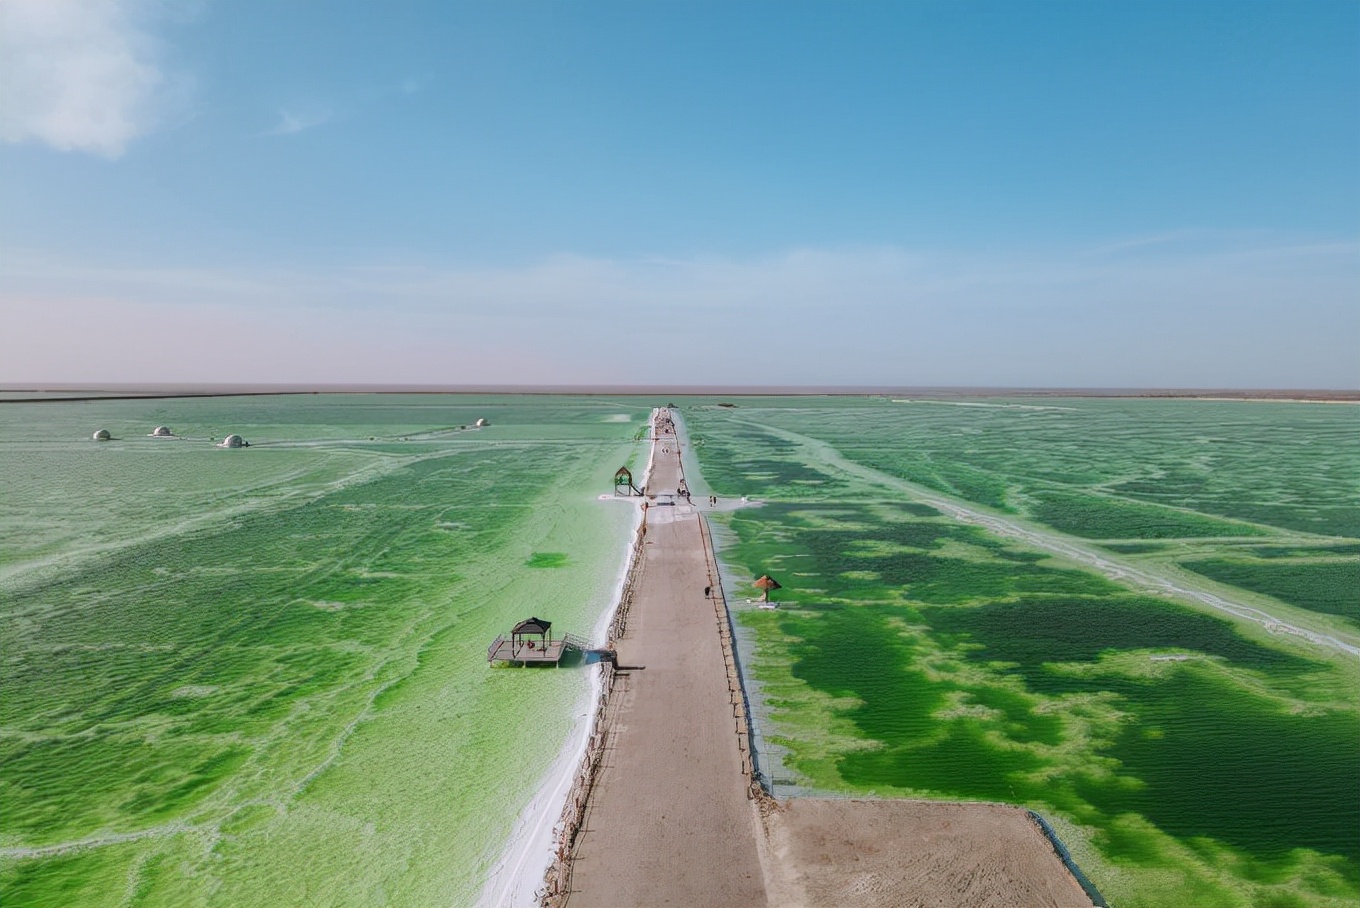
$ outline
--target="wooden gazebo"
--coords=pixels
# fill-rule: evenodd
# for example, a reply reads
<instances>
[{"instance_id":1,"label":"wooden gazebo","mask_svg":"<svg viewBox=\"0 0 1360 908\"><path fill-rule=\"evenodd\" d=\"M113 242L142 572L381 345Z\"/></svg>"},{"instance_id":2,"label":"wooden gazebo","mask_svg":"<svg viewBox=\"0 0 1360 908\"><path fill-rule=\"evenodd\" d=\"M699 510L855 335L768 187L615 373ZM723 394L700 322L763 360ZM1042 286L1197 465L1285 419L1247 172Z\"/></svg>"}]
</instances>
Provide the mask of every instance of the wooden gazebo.
<instances>
[{"instance_id":1,"label":"wooden gazebo","mask_svg":"<svg viewBox=\"0 0 1360 908\"><path fill-rule=\"evenodd\" d=\"M552 622L534 616L515 625L508 636L500 635L489 647L487 653L489 662L504 662L521 665L532 664L557 664L567 649L584 649L585 642L569 634L559 640L554 640L551 631Z\"/></svg>"},{"instance_id":2,"label":"wooden gazebo","mask_svg":"<svg viewBox=\"0 0 1360 908\"><path fill-rule=\"evenodd\" d=\"M536 617L532 617L519 623L512 629L511 636L512 645L517 649L522 645L526 645L531 649L535 648L535 642L532 638L537 637L537 647L546 650L551 641L551 622Z\"/></svg>"}]
</instances>

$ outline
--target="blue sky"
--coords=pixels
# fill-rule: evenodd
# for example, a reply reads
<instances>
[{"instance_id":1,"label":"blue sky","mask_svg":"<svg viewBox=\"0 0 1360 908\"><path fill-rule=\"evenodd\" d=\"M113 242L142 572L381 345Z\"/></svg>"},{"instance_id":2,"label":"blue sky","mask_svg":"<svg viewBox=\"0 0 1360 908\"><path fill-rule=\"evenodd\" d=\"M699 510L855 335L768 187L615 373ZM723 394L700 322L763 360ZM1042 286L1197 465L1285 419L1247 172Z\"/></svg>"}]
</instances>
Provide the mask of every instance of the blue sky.
<instances>
[{"instance_id":1,"label":"blue sky","mask_svg":"<svg viewBox=\"0 0 1360 908\"><path fill-rule=\"evenodd\" d=\"M0 0L0 382L195 381L494 383L691 383L1360 388L1360 3L464 3L92 0Z\"/></svg>"}]
</instances>

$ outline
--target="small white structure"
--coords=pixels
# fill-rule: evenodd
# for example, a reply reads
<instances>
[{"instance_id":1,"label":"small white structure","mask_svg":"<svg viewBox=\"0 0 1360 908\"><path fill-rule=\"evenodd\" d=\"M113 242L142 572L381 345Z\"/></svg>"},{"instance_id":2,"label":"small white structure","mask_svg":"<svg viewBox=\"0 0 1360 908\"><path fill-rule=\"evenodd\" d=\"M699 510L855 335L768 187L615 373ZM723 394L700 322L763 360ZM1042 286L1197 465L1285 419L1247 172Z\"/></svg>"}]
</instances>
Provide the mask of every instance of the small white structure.
<instances>
[{"instance_id":1,"label":"small white structure","mask_svg":"<svg viewBox=\"0 0 1360 908\"><path fill-rule=\"evenodd\" d=\"M216 446L223 448L237 448L248 447L249 443L245 441L240 435L236 434L229 435L221 442Z\"/></svg>"},{"instance_id":2,"label":"small white structure","mask_svg":"<svg viewBox=\"0 0 1360 908\"><path fill-rule=\"evenodd\" d=\"M475 428L481 428L489 426L489 422L484 418L478 418L474 424Z\"/></svg>"},{"instance_id":3,"label":"small white structure","mask_svg":"<svg viewBox=\"0 0 1360 908\"><path fill-rule=\"evenodd\" d=\"M93 440L98 441L102 441L111 440L111 433L106 429L100 428L93 435Z\"/></svg>"},{"instance_id":4,"label":"small white structure","mask_svg":"<svg viewBox=\"0 0 1360 908\"><path fill-rule=\"evenodd\" d=\"M155 427L153 431L150 435L150 437L175 437L168 427L162 425Z\"/></svg>"}]
</instances>

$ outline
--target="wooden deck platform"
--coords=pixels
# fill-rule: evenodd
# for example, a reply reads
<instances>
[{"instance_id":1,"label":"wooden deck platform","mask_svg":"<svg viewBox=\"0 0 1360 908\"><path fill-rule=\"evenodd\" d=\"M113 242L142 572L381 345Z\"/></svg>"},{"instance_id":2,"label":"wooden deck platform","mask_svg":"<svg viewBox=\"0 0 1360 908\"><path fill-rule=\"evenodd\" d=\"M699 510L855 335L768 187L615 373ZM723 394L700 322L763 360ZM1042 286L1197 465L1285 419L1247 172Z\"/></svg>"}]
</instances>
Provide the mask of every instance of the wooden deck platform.
<instances>
[{"instance_id":1,"label":"wooden deck platform","mask_svg":"<svg viewBox=\"0 0 1360 908\"><path fill-rule=\"evenodd\" d=\"M566 640L553 640L541 645L536 640L531 648L528 641L521 641L516 645L509 637L499 637L488 649L488 662L507 662L513 664L558 664L569 646Z\"/></svg>"}]
</instances>

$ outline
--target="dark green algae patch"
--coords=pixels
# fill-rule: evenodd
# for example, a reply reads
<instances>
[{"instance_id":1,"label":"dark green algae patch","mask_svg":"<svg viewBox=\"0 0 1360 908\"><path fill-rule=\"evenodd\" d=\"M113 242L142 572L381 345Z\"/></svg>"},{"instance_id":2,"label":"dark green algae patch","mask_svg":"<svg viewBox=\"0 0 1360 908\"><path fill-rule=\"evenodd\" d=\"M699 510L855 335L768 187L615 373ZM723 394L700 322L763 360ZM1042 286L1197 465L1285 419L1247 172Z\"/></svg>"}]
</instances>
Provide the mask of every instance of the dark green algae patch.
<instances>
[{"instance_id":1,"label":"dark green algae patch","mask_svg":"<svg viewBox=\"0 0 1360 908\"><path fill-rule=\"evenodd\" d=\"M792 443L744 425L738 440L702 415L695 415L705 476L716 493L765 499L768 503L721 518L722 560L737 578L736 597L755 596L741 581L768 572L784 583L778 611L742 610L738 617L750 647L776 779L814 790L892 796L986 800L1025 804L1053 820L1089 876L1114 905L1351 905L1360 895L1360 728L1354 673L1327 656L1242 630L1226 619L1141 593L941 516L930 505L902 500L825 465ZM1175 540L1228 535L1244 553L1261 530L1215 519L1232 509L1205 516L1136 505L1081 513L1091 535L1150 540L1109 546L1135 553L1177 552ZM1106 534L1096 524L1108 516L1126 521ZM1048 495L1030 501L1070 504L1072 496ZM810 463L773 467L804 456Z\"/></svg>"},{"instance_id":2,"label":"dark green algae patch","mask_svg":"<svg viewBox=\"0 0 1360 908\"><path fill-rule=\"evenodd\" d=\"M1087 828L1100 859L1133 876L1167 877L1206 903L1227 884L1194 866L1222 864L1225 854L1254 887L1295 879L1306 865L1321 897L1360 892L1360 746L1354 710L1332 708L1327 699L1329 664L1247 639L1225 620L1150 597L1134 595L1099 576L1049 565L976 530L939 521L903 523L900 509L875 526L873 506L773 504L736 514L729 525L738 538L723 557L754 574L782 561L780 611L744 611L740 620L756 635L757 669L774 722L771 739L789 752L785 763L815 789L1021 803ZM1136 905L1150 885L1145 879L1118 901ZM829 712L834 734L814 727L818 710ZM1178 846L1203 853L1199 861L1177 857ZM1103 891L1109 888L1098 868L1087 868ZM1268 895L1253 888L1248 904Z\"/></svg>"}]
</instances>

